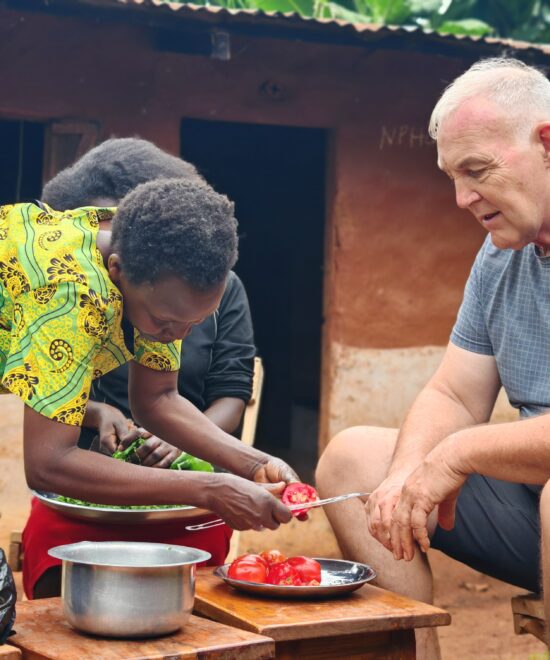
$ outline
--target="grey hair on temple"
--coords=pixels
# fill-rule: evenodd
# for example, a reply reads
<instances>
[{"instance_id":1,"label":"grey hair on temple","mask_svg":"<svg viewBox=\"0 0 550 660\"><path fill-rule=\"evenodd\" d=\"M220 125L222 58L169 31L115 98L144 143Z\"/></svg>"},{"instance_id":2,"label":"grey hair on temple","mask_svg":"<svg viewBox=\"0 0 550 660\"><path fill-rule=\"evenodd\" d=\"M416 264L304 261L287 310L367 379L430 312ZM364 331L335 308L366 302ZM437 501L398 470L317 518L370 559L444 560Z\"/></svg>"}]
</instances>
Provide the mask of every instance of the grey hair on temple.
<instances>
[{"instance_id":1,"label":"grey hair on temple","mask_svg":"<svg viewBox=\"0 0 550 660\"><path fill-rule=\"evenodd\" d=\"M535 124L541 121L550 120L550 83L543 72L516 59L501 57L481 60L475 63L465 72L448 85L435 106L431 116L428 130L431 137L436 140L440 126L464 101L477 97L482 97L492 101L504 110L519 131L530 132Z\"/></svg>"}]
</instances>

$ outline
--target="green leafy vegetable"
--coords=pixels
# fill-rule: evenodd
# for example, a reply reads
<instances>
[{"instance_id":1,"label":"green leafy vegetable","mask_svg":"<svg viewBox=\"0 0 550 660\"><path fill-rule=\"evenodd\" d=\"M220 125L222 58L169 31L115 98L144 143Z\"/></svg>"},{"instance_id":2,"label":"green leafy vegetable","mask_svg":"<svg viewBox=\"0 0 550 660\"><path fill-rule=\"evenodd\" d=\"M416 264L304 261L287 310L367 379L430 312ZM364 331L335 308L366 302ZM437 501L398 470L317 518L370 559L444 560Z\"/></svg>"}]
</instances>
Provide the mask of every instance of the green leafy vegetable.
<instances>
[{"instance_id":1,"label":"green leafy vegetable","mask_svg":"<svg viewBox=\"0 0 550 660\"><path fill-rule=\"evenodd\" d=\"M190 470L195 471L214 472L213 466L208 462L193 456L183 451L180 456L174 460L170 466L170 469L181 470ZM113 454L113 458L127 462L137 463L141 463L136 450L146 442L145 438L140 437L130 444L126 449L117 451Z\"/></svg>"},{"instance_id":2,"label":"green leafy vegetable","mask_svg":"<svg viewBox=\"0 0 550 660\"><path fill-rule=\"evenodd\" d=\"M62 496L58 496L54 500L65 503L94 508L103 508L128 510L160 509L177 507L182 505L128 505L128 506L97 504L88 502L73 498ZM169 469L197 471L213 472L214 468L210 463L183 452L180 456L172 462ZM140 459L136 452L137 449L146 442L145 438L140 437L130 444L126 449L117 451L111 457L126 462L141 463Z\"/></svg>"},{"instance_id":3,"label":"green leafy vegetable","mask_svg":"<svg viewBox=\"0 0 550 660\"><path fill-rule=\"evenodd\" d=\"M92 503L73 498L62 496L57 496L54 501L93 508L104 508L126 510L138 510L161 509L179 507L183 506L178 504L168 505L112 505Z\"/></svg>"},{"instance_id":4,"label":"green leafy vegetable","mask_svg":"<svg viewBox=\"0 0 550 660\"><path fill-rule=\"evenodd\" d=\"M127 462L134 462L141 463L140 459L136 452L137 449L143 445L146 441L146 439L142 437L139 437L129 445L126 449L122 450L115 451L112 455L113 458Z\"/></svg>"},{"instance_id":5,"label":"green leafy vegetable","mask_svg":"<svg viewBox=\"0 0 550 660\"><path fill-rule=\"evenodd\" d=\"M170 469L181 470L189 470L196 471L213 472L214 470L213 466L208 462L195 457L182 451L182 454L171 464Z\"/></svg>"}]
</instances>

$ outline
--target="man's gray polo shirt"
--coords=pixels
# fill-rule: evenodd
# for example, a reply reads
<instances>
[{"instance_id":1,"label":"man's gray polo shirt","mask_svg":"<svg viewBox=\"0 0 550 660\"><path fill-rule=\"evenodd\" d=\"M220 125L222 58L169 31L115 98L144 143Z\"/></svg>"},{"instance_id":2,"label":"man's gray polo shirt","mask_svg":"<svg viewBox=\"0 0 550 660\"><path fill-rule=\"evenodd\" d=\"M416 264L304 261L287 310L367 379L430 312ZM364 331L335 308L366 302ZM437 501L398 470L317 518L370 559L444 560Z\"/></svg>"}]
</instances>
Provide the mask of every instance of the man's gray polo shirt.
<instances>
[{"instance_id":1,"label":"man's gray polo shirt","mask_svg":"<svg viewBox=\"0 0 550 660\"><path fill-rule=\"evenodd\" d=\"M488 236L476 258L465 289L464 298L451 337L453 344L466 350L495 357L502 384L512 405L520 411L521 416L531 416L550 410L550 257L539 256L534 245L530 244L521 250L503 250L495 247Z\"/></svg>"}]
</instances>

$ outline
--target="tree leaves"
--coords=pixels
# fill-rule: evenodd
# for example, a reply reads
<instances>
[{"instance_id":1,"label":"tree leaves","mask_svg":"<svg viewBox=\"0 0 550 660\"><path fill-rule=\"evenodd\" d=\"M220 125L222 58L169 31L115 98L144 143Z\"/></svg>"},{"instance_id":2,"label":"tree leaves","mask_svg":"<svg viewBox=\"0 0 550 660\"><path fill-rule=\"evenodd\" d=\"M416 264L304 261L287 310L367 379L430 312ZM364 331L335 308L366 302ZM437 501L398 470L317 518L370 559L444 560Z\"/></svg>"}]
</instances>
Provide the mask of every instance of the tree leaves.
<instances>
[{"instance_id":1,"label":"tree leaves","mask_svg":"<svg viewBox=\"0 0 550 660\"><path fill-rule=\"evenodd\" d=\"M485 22L478 19L463 19L456 21L444 21L438 28L438 32L445 34L459 34L471 36L485 36L489 35L493 32L493 28Z\"/></svg>"},{"instance_id":2,"label":"tree leaves","mask_svg":"<svg viewBox=\"0 0 550 660\"><path fill-rule=\"evenodd\" d=\"M449 34L463 34L473 36L493 36L545 43L550 43L550 0L193 0L195 4L214 5L230 8L247 8L270 12L293 12L318 18L330 18L355 23L371 22L386 25L400 25L417 26Z\"/></svg>"}]
</instances>

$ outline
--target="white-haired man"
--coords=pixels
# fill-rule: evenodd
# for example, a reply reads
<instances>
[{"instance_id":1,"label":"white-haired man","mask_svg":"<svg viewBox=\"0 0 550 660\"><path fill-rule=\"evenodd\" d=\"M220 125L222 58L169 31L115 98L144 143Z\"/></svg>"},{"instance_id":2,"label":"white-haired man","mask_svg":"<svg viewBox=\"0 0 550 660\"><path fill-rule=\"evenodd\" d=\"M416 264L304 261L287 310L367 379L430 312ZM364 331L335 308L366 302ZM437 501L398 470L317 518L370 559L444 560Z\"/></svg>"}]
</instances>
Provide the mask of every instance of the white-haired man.
<instances>
[{"instance_id":1,"label":"white-haired man","mask_svg":"<svg viewBox=\"0 0 550 660\"><path fill-rule=\"evenodd\" d=\"M345 555L375 565L383 586L429 602L432 596L432 576L424 553L430 545L487 574L532 590L539 590L541 524L538 507L542 513L543 561L544 583L550 591L550 486L543 487L550 478L550 364L550 82L537 70L511 58L479 61L447 88L432 113L429 132L437 142L438 164L454 183L458 207L469 210L489 234L475 260L446 353L438 370L418 396L400 430L365 427L350 428L335 437L320 460L317 476L320 493L326 496L348 490L374 491L366 505L366 525L357 524L365 515L358 500L327 512ZM522 418L518 421L495 425L487 424L501 384ZM417 653L420 658L440 657L435 632L417 632Z\"/></svg>"}]
</instances>

